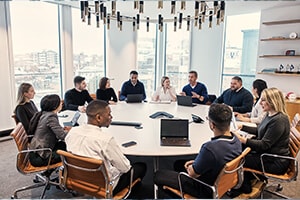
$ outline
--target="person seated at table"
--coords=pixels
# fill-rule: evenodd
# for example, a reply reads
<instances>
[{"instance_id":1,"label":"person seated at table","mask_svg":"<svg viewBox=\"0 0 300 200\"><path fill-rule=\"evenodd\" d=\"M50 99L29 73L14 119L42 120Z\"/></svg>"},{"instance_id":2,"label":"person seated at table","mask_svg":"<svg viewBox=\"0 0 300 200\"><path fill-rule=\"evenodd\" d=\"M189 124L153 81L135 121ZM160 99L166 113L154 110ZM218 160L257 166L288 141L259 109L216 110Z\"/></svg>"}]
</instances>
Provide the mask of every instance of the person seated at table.
<instances>
[{"instance_id":1,"label":"person seated at table","mask_svg":"<svg viewBox=\"0 0 300 200\"><path fill-rule=\"evenodd\" d=\"M235 112L244 113L251 112L253 104L253 97L251 93L246 89L242 86L242 79L238 76L234 76L231 81L231 83L230 88L224 91L214 102L215 103L223 103L231 107L234 113Z\"/></svg>"},{"instance_id":2,"label":"person seated at table","mask_svg":"<svg viewBox=\"0 0 300 200\"><path fill-rule=\"evenodd\" d=\"M242 152L242 147L241 143L235 135L230 132L230 124L232 116L232 111L227 105L221 104L212 104L209 109L208 116L209 126L212 131L214 136L211 140L203 144L195 160L190 160L185 162L179 161L174 164L174 169L182 169L188 173L191 177L196 178L210 185L213 185L218 175L226 163L239 156ZM194 182L190 177L183 177L183 191L197 198L212 198L212 190L199 183ZM158 170L154 176L154 182L162 192L162 186L169 186L176 189L179 189L178 180L178 172L169 170ZM184 166L176 166L181 164Z\"/></svg>"},{"instance_id":3,"label":"person seated at table","mask_svg":"<svg viewBox=\"0 0 300 200\"><path fill-rule=\"evenodd\" d=\"M249 139L245 137L241 137L237 132L236 135L245 147L250 147L252 151L245 158L245 162L244 167L245 167L262 171L260 156L264 153L275 154L282 156L290 156L289 145L290 125L288 116L286 110L284 97L281 91L276 88L269 88L262 91L260 104L261 104L263 111L267 112L267 115L257 127L252 127L240 124L238 124L239 128L244 131L257 135L256 139ZM277 159L273 157L266 157L263 162L265 171L266 172L279 175L284 174L287 170L291 160L283 159ZM240 189L236 190L232 193L232 197L236 196L240 193L251 193L252 189L251 184L251 180L255 178L250 172L245 172L243 185Z\"/></svg>"},{"instance_id":4,"label":"person seated at table","mask_svg":"<svg viewBox=\"0 0 300 200\"><path fill-rule=\"evenodd\" d=\"M67 91L64 98L65 109L70 110L78 110L81 112L85 112L86 107L85 104L90 102L93 100L89 93L87 89L86 90L87 85L85 81L85 78L80 76L76 76L75 78L74 76L74 88Z\"/></svg>"},{"instance_id":5,"label":"person seated at table","mask_svg":"<svg viewBox=\"0 0 300 200\"><path fill-rule=\"evenodd\" d=\"M170 85L170 81L169 77L165 76L164 75L161 79L161 86L157 88L157 89L153 95L152 98L153 101L176 101L176 95L175 88Z\"/></svg>"},{"instance_id":6,"label":"person seated at table","mask_svg":"<svg viewBox=\"0 0 300 200\"><path fill-rule=\"evenodd\" d=\"M102 129L102 127L109 127L112 119L111 110L108 103L104 101L100 100L94 100L89 103L86 110L87 120L87 124L72 128L65 139L67 147L67 150L75 154L87 157L103 160L108 171L109 176L110 180L113 180L113 194L116 194L123 189L129 185L130 175L130 170L132 166L134 172L133 176L133 180L144 177L146 172L146 165L140 162L131 164L129 160L123 155L122 151L113 136L107 132Z\"/></svg>"},{"instance_id":7,"label":"person seated at table","mask_svg":"<svg viewBox=\"0 0 300 200\"><path fill-rule=\"evenodd\" d=\"M253 82L252 87L252 93L255 98L255 101L253 105L251 113L247 113L243 114L236 112L235 111L236 118L240 121L245 122L249 122L257 124L261 123L262 119L266 116L266 112L264 112L261 105L260 106L261 99L260 99L262 91L267 88L267 84L264 80L258 79L257 79Z\"/></svg>"},{"instance_id":8,"label":"person seated at table","mask_svg":"<svg viewBox=\"0 0 300 200\"><path fill-rule=\"evenodd\" d=\"M62 104L61 100L59 96L55 94L50 94L52 95L47 95L42 98L40 105L42 110L34 115L30 122L29 129L29 133L33 135L32 141L29 146L29 149L51 148L52 152L52 155L50 151L39 151L30 153L30 162L32 165L37 167L42 166L47 166L51 155L51 160L50 164L57 163L61 161L60 156L55 152L59 149L66 150L66 146L63 141L66 135L70 128L71 127L65 128L61 127L58 118L57 114L62 108Z\"/></svg>"},{"instance_id":9,"label":"person seated at table","mask_svg":"<svg viewBox=\"0 0 300 200\"><path fill-rule=\"evenodd\" d=\"M106 77L102 77L99 82L99 89L97 89L96 94L96 99L103 100L109 103L109 104L113 104L117 102L117 97L113 88L110 87L110 80Z\"/></svg>"},{"instance_id":10,"label":"person seated at table","mask_svg":"<svg viewBox=\"0 0 300 200\"><path fill-rule=\"evenodd\" d=\"M122 101L126 100L128 94L142 94L143 96L143 100L147 99L146 98L146 94L145 91L144 84L138 80L138 72L134 70L133 69L130 73L130 79L127 81L123 83L120 94L120 101Z\"/></svg>"},{"instance_id":11,"label":"person seated at table","mask_svg":"<svg viewBox=\"0 0 300 200\"><path fill-rule=\"evenodd\" d=\"M27 133L28 133L29 127L29 123L34 114L38 112L38 110L35 104L32 100L33 99L35 95L35 91L33 87L30 83L23 83L19 86L18 90L17 99L17 105L14 112L16 117L16 121L17 123L20 122L22 123L26 132Z\"/></svg>"},{"instance_id":12,"label":"person seated at table","mask_svg":"<svg viewBox=\"0 0 300 200\"><path fill-rule=\"evenodd\" d=\"M196 71L190 71L189 74L188 78L189 84L183 87L182 92L179 94L186 96L192 96L192 99L193 103L204 104L208 101L208 95L206 86L203 83L197 82L198 75Z\"/></svg>"}]
</instances>

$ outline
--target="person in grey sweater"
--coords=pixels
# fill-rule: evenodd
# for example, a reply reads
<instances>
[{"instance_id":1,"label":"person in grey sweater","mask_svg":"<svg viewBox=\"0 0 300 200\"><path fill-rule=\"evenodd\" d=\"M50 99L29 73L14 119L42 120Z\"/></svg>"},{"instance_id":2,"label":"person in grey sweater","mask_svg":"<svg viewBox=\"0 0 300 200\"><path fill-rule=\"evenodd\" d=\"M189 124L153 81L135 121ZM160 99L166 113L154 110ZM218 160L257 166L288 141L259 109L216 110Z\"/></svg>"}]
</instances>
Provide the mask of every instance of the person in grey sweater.
<instances>
[{"instance_id":1,"label":"person in grey sweater","mask_svg":"<svg viewBox=\"0 0 300 200\"><path fill-rule=\"evenodd\" d=\"M290 156L289 143L290 125L288 116L286 110L285 105L285 101L282 92L275 88L264 89L261 95L261 101L260 103L264 111L267 112L267 116L263 120L257 127L250 127L243 125L239 125L239 128L242 130L256 135L257 137L253 139L248 139L245 137L243 137L236 133L236 135L244 145L251 148L252 152L246 156L245 163L245 167L262 171L262 165L261 167L260 157L262 153L276 154L282 156ZM274 159L274 157L265 157L264 160L264 167L266 172L280 175L286 172L290 163L290 161L286 159ZM254 178L250 172L246 173L245 171L245 176L243 185L241 188L241 192L245 193L249 193L252 191L251 184L251 179Z\"/></svg>"},{"instance_id":2,"label":"person in grey sweater","mask_svg":"<svg viewBox=\"0 0 300 200\"><path fill-rule=\"evenodd\" d=\"M41 111L35 114L30 122L29 127L29 134L34 135L30 144L29 147L31 149L50 148L52 151L52 155L50 151L39 151L30 153L30 161L33 166L44 166L48 165L49 158L51 155L51 164L53 164L61 161L59 156L55 151L59 149L66 150L66 146L63 141L69 129L69 128L65 129L60 126L57 114L62 108L62 103L58 95L53 94L44 96L41 100Z\"/></svg>"}]
</instances>

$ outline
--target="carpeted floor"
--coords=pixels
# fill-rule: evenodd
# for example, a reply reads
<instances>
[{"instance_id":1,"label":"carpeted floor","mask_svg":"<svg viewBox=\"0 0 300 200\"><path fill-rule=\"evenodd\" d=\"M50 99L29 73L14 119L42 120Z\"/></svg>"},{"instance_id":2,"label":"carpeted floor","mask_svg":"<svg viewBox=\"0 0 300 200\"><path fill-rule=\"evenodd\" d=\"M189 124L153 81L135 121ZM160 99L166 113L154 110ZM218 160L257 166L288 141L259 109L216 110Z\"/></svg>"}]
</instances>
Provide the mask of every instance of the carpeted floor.
<instances>
[{"instance_id":1,"label":"carpeted floor","mask_svg":"<svg viewBox=\"0 0 300 200\"><path fill-rule=\"evenodd\" d=\"M17 150L13 140L5 140L8 138L0 138L0 158L1 162L0 169L0 177L1 181L0 188L0 199L6 199L10 198L16 188L31 184L33 180L33 175L26 176L19 173L16 168L16 160ZM137 185L134 189L129 197L131 199L154 199L153 174L153 159L150 157L128 157L132 162L137 161L142 161L147 163L147 167L148 169L145 177L142 183ZM50 189L46 191L46 194L45 198L53 199L82 198L80 199L92 198L92 197L85 195L74 196L70 193L64 192L60 190L55 187L51 187ZM296 182L287 183L283 184L284 188L282 194L288 195L290 197L295 199L300 198L300 181L294 181ZM34 198L38 198L41 193L41 187L36 189L30 190L23 192L19 194L19 198L30 199ZM160 168L167 169L172 169L173 163L177 158L171 157L164 157L159 160ZM270 199L279 198L266 192L265 191L264 196L265 199ZM176 196L159 194L158 198L176 198ZM225 196L224 198L229 198Z\"/></svg>"}]
</instances>

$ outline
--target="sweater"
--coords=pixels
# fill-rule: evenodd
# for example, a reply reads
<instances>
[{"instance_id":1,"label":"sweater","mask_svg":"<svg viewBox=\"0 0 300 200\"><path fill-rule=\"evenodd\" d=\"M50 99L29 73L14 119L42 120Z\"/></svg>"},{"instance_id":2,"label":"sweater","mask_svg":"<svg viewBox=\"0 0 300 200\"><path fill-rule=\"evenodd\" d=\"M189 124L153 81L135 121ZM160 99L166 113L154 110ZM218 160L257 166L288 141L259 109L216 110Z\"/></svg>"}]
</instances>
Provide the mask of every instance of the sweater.
<instances>
[{"instance_id":1,"label":"sweater","mask_svg":"<svg viewBox=\"0 0 300 200\"><path fill-rule=\"evenodd\" d=\"M187 84L187 85L183 87L182 91L188 96L192 96L192 92L194 92L198 94L199 95L204 97L204 99L205 100L201 101L200 100L196 98L192 98L193 102L193 103L204 104L208 101L208 94L207 89L205 85L199 82L198 81L196 85L193 89L190 84Z\"/></svg>"},{"instance_id":2,"label":"sweater","mask_svg":"<svg viewBox=\"0 0 300 200\"><path fill-rule=\"evenodd\" d=\"M31 101L24 103L26 104L18 105L17 106L15 110L15 113L17 122L21 122L23 125L26 132L28 133L29 127L29 123L34 114L38 112L38 110L33 101L29 100Z\"/></svg>"},{"instance_id":3,"label":"sweater","mask_svg":"<svg viewBox=\"0 0 300 200\"><path fill-rule=\"evenodd\" d=\"M82 106L86 103L84 102L90 102L93 100L92 98L87 90L83 90L80 92L74 88L69 90L65 93L64 101L65 107L68 110L74 110L74 111L78 110L78 106Z\"/></svg>"},{"instance_id":4,"label":"sweater","mask_svg":"<svg viewBox=\"0 0 300 200\"><path fill-rule=\"evenodd\" d=\"M100 89L97 89L96 94L96 98L100 100L103 100L109 102L107 101L112 101L117 102L117 97L113 88L108 88L104 90Z\"/></svg>"},{"instance_id":5,"label":"sweater","mask_svg":"<svg viewBox=\"0 0 300 200\"><path fill-rule=\"evenodd\" d=\"M136 84L137 85L133 85L131 82L131 80L127 80L129 81L124 82L121 89L120 97L120 101L122 101L126 99L128 94L143 94L143 100L147 99L146 98L145 89L143 83L138 80Z\"/></svg>"},{"instance_id":6,"label":"sweater","mask_svg":"<svg viewBox=\"0 0 300 200\"><path fill-rule=\"evenodd\" d=\"M276 115L270 116L267 115L260 124L256 127L251 127L243 125L241 130L257 135L257 139L247 139L246 145L250 147L254 151L261 153L267 153L276 154L284 156L289 156L289 145L290 125L289 120L287 116L281 113L277 113Z\"/></svg>"},{"instance_id":7,"label":"sweater","mask_svg":"<svg viewBox=\"0 0 300 200\"><path fill-rule=\"evenodd\" d=\"M253 97L251 93L246 89L242 87L241 89L237 91L229 89L225 90L214 102L215 103L223 103L227 105L232 107L234 112L244 113L251 112L253 104Z\"/></svg>"}]
</instances>

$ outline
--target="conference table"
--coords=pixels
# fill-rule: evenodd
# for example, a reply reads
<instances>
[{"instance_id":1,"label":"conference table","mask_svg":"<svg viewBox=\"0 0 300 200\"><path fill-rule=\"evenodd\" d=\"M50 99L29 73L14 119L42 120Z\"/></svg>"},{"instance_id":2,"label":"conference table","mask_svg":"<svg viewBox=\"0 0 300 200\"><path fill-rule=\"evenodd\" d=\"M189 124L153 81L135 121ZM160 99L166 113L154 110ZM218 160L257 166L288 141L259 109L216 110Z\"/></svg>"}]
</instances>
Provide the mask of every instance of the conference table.
<instances>
[{"instance_id":1,"label":"conference table","mask_svg":"<svg viewBox=\"0 0 300 200\"><path fill-rule=\"evenodd\" d=\"M112 121L133 122L138 122L142 124L140 129L138 129L133 126L127 126L111 125L107 128L102 126L102 130L112 135L120 146L124 155L141 156L146 156L153 157L154 167L154 171L158 170L159 166L159 157L168 156L181 156L198 154L201 146L212 138L214 133L210 130L207 119L205 120L208 113L209 106L205 105L198 105L193 107L179 106L175 101L169 104L149 103L133 103L119 102L115 105L110 105L112 118ZM160 146L160 118L153 119L149 117L152 114L159 111L163 111L173 115L175 119L189 119L189 137L191 145L190 147L171 146ZM59 117L61 125L63 126L63 122L67 121L71 121L76 111L65 110L57 115L61 116L65 115L65 117ZM197 115L204 119L204 123L198 123L192 122L192 118L191 114ZM87 118L85 113L82 113L78 121L79 125L86 123ZM128 147L124 147L120 145L130 141L134 141L138 144ZM157 199L157 189L155 185L154 194Z\"/></svg>"}]
</instances>

